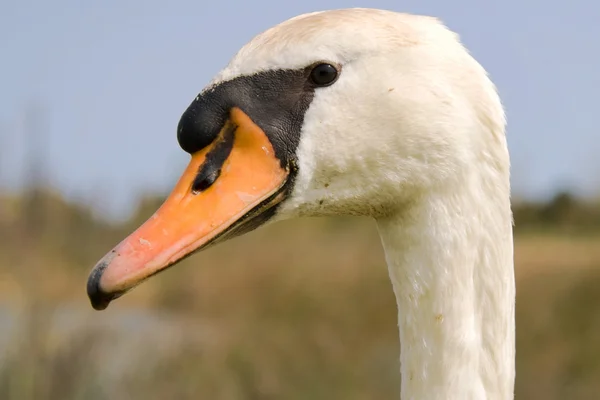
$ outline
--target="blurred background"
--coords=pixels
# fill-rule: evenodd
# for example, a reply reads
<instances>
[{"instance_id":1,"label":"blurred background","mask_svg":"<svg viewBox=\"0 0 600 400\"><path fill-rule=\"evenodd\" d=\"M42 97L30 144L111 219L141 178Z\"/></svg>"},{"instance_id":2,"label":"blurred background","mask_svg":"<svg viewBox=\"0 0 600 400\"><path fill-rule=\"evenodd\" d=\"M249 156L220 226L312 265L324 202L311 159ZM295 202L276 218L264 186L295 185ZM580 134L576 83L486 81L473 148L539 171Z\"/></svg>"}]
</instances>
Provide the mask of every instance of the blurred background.
<instances>
[{"instance_id":1,"label":"blurred background","mask_svg":"<svg viewBox=\"0 0 600 400\"><path fill-rule=\"evenodd\" d=\"M182 112L206 83L245 42L261 31L296 14L324 9L364 6L437 16L460 35L469 49L491 74L505 103L509 121L508 136L513 162L517 296L517 399L599 399L600 393L600 167L596 93L600 85L600 53L598 49L600 6L588 1L507 0L495 3L470 0L370 1L228 2L128 0L99 2L22 0L1 0L0 5L0 373L0 400L140 399L396 399L400 386L395 302L374 222L364 219L309 219L276 224L203 252L135 290L101 313L91 310L85 291L86 276L96 261L155 211L189 159L177 146L175 127Z\"/></svg>"}]
</instances>

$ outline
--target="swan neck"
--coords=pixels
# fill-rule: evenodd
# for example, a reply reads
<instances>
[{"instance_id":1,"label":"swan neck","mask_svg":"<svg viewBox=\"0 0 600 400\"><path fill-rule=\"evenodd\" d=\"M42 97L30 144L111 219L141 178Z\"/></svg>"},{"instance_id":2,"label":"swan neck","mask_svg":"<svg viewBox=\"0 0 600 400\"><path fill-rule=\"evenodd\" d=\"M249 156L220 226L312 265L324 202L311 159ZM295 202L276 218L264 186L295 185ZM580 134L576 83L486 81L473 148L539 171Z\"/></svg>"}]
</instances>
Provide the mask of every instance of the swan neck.
<instances>
[{"instance_id":1,"label":"swan neck","mask_svg":"<svg viewBox=\"0 0 600 400\"><path fill-rule=\"evenodd\" d=\"M513 258L512 223L509 197L491 193L488 199L481 189L471 190L467 188L454 194L434 195L403 212L377 221L397 302L401 348L402 400L444 399L449 400L513 399L514 381L515 330L514 312L515 290Z\"/></svg>"}]
</instances>

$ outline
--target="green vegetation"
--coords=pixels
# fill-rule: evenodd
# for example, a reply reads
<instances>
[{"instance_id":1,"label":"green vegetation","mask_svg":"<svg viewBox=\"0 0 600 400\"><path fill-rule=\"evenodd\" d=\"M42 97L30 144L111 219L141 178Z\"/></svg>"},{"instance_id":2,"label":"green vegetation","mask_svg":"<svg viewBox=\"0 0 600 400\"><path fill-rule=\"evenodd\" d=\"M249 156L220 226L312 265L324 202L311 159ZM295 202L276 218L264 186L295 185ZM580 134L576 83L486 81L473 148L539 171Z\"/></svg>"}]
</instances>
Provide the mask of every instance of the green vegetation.
<instances>
[{"instance_id":1,"label":"green vegetation","mask_svg":"<svg viewBox=\"0 0 600 400\"><path fill-rule=\"evenodd\" d=\"M374 224L366 219L308 219L276 224L200 253L130 293L101 313L92 310L85 294L86 276L93 264L156 209L161 199L145 199L132 219L121 224L111 224L95 217L87 207L67 203L58 196L41 190L19 197L0 196L0 352L0 396L2 400L201 399L219 400L262 399L394 399L399 395L399 373L395 302ZM600 399L600 207L562 193L546 204L515 204L517 299L517 400Z\"/></svg>"}]
</instances>

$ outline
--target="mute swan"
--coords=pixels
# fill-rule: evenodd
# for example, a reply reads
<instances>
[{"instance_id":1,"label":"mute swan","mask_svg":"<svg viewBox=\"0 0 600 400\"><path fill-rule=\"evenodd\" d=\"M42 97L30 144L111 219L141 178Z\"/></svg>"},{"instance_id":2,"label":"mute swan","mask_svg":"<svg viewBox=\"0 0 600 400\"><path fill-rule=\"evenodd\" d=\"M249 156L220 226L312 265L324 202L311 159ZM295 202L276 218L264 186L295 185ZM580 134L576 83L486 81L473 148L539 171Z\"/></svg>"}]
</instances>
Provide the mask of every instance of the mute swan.
<instances>
[{"instance_id":1,"label":"mute swan","mask_svg":"<svg viewBox=\"0 0 600 400\"><path fill-rule=\"evenodd\" d=\"M181 147L191 155L191 161L168 199L148 221L106 255L92 270L86 287L93 307L100 310L140 282L204 247L250 231L267 222L302 216L347 215L370 216L376 219L397 301L403 399L513 399L515 335L514 307L515 293L509 175L509 157L505 136L505 116L497 92L485 72L460 43L458 37L434 18L370 9L347 9L300 15L265 31L246 44L189 106L178 124L177 137Z\"/></svg>"}]
</instances>

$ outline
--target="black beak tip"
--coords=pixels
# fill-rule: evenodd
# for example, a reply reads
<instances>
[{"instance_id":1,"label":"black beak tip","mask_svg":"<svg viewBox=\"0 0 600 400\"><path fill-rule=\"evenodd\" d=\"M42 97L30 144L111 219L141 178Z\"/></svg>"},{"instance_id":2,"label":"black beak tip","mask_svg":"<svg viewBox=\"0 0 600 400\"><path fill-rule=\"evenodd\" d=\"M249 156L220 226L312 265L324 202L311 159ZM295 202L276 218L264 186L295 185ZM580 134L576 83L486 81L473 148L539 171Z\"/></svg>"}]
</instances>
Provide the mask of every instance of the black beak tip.
<instances>
[{"instance_id":1,"label":"black beak tip","mask_svg":"<svg viewBox=\"0 0 600 400\"><path fill-rule=\"evenodd\" d=\"M95 310L100 311L106 309L110 303L110 300L101 300L90 298L90 300L91 304L94 309Z\"/></svg>"},{"instance_id":2,"label":"black beak tip","mask_svg":"<svg viewBox=\"0 0 600 400\"><path fill-rule=\"evenodd\" d=\"M111 301L115 298L114 294L107 293L103 291L100 287L100 281L103 272L107 265L107 263L102 262L94 268L89 277L87 283L87 294L92 306L96 310L103 310L107 308Z\"/></svg>"}]
</instances>

